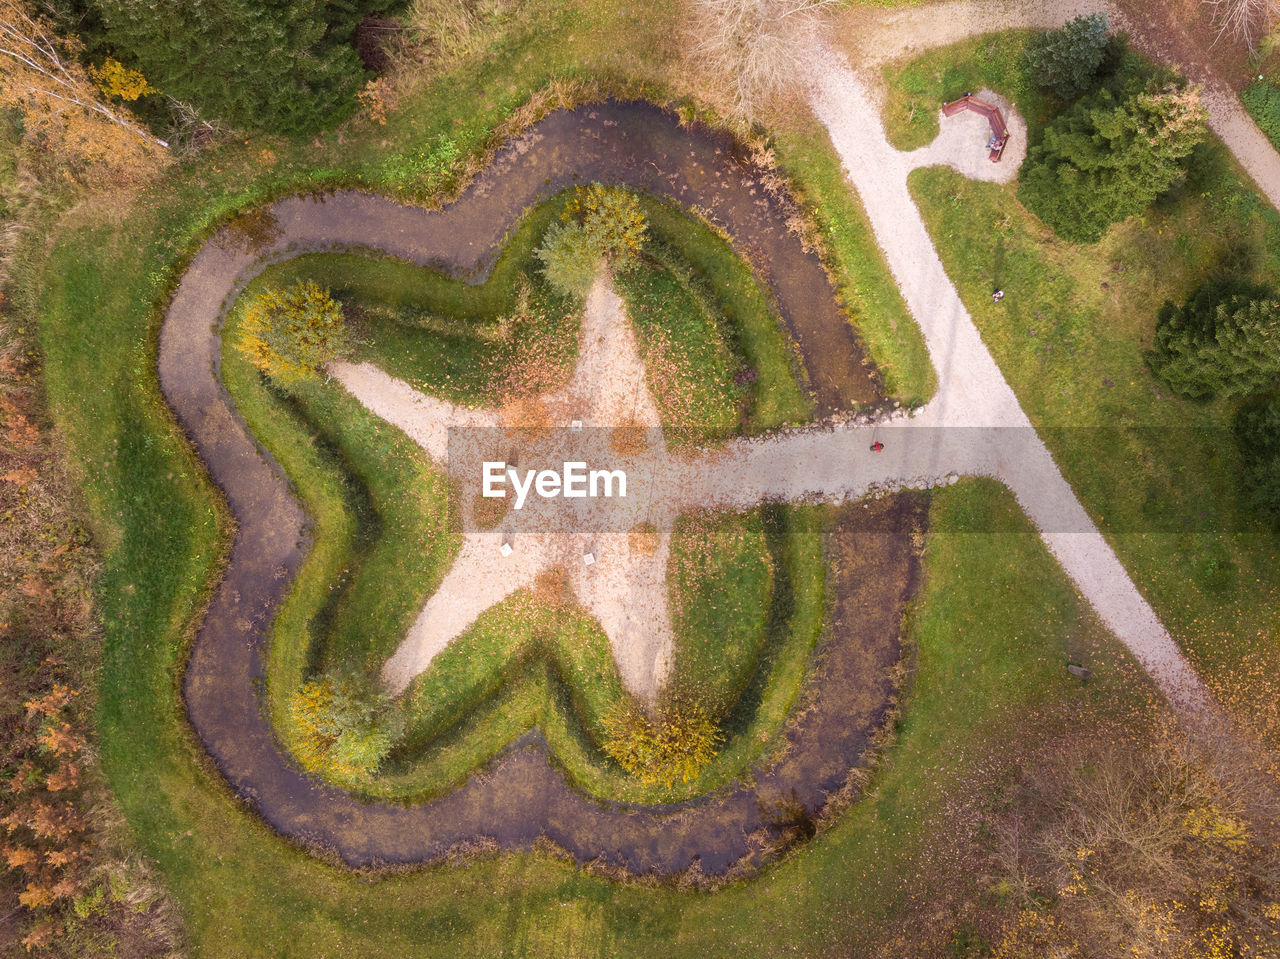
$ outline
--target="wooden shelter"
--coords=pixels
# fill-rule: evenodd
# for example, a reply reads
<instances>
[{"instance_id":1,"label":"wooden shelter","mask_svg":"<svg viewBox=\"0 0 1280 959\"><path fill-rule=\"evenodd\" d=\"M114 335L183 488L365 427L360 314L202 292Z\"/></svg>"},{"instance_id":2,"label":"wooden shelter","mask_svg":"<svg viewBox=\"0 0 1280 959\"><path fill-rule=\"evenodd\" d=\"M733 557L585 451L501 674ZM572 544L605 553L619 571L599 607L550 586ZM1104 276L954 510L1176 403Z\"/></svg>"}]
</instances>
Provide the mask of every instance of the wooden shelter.
<instances>
[{"instance_id":1,"label":"wooden shelter","mask_svg":"<svg viewBox=\"0 0 1280 959\"><path fill-rule=\"evenodd\" d=\"M989 157L992 162L999 162L1010 135L999 107L966 93L962 98L944 104L942 109L945 116L952 116L963 110L970 110L981 114L987 118L992 130L992 136L988 142Z\"/></svg>"}]
</instances>

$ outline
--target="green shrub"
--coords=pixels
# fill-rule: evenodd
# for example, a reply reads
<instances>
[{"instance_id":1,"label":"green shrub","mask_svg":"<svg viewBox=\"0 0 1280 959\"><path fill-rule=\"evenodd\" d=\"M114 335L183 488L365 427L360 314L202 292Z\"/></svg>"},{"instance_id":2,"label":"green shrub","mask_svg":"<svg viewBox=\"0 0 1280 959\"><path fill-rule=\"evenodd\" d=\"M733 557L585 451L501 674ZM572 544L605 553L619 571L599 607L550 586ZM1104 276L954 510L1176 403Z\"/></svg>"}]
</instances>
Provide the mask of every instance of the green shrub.
<instances>
[{"instance_id":1,"label":"green shrub","mask_svg":"<svg viewBox=\"0 0 1280 959\"><path fill-rule=\"evenodd\" d=\"M1154 373L1179 394L1190 398L1243 396L1258 393L1280 381L1280 302L1272 291L1235 280L1216 280L1201 286L1181 307L1167 301L1158 314L1154 346L1146 357Z\"/></svg>"},{"instance_id":2,"label":"green shrub","mask_svg":"<svg viewBox=\"0 0 1280 959\"><path fill-rule=\"evenodd\" d=\"M582 226L576 223L556 223L549 228L539 249L534 254L543 263L542 272L550 284L561 292L579 296L584 295L593 283L601 263L601 254L592 244Z\"/></svg>"},{"instance_id":3,"label":"green shrub","mask_svg":"<svg viewBox=\"0 0 1280 959\"><path fill-rule=\"evenodd\" d=\"M1018 191L1019 200L1063 238L1080 243L1100 240L1110 225L1140 213L1184 175L1186 159L1205 135L1205 113L1197 91L1178 84L1149 82L1133 92L1116 94L1105 88L1082 99L1046 127L1042 141L1030 149Z\"/></svg>"},{"instance_id":4,"label":"green shrub","mask_svg":"<svg viewBox=\"0 0 1280 959\"><path fill-rule=\"evenodd\" d=\"M587 187L580 187L567 205L563 218L565 222L553 225L547 232L541 247L534 253L543 264L543 272L550 283L562 292L581 296L588 290L604 261L617 270L624 270L635 264L642 249L647 231L647 223L636 196L623 189L594 183Z\"/></svg>"},{"instance_id":5,"label":"green shrub","mask_svg":"<svg viewBox=\"0 0 1280 959\"><path fill-rule=\"evenodd\" d=\"M1280 400L1272 400L1243 407L1237 414L1234 424L1234 434L1243 462L1240 484L1246 505L1272 526L1280 530Z\"/></svg>"},{"instance_id":6,"label":"green shrub","mask_svg":"<svg viewBox=\"0 0 1280 959\"><path fill-rule=\"evenodd\" d=\"M624 697L604 719L605 752L626 770L647 784L671 787L677 781L686 782L695 778L714 757L723 737L717 723L703 706L688 698L672 699L653 717L631 699Z\"/></svg>"},{"instance_id":7,"label":"green shrub","mask_svg":"<svg viewBox=\"0 0 1280 959\"><path fill-rule=\"evenodd\" d=\"M365 781L374 774L399 737L401 724L390 699L353 675L333 672L305 683L289 699L289 719L295 753L305 769L344 781Z\"/></svg>"},{"instance_id":8,"label":"green shrub","mask_svg":"<svg viewBox=\"0 0 1280 959\"><path fill-rule=\"evenodd\" d=\"M343 311L326 290L314 283L304 281L287 290L271 289L257 297L246 307L237 346L258 369L286 388L304 379L316 377L327 363L345 354L350 346Z\"/></svg>"},{"instance_id":9,"label":"green shrub","mask_svg":"<svg viewBox=\"0 0 1280 959\"><path fill-rule=\"evenodd\" d=\"M1071 99L1089 90L1093 85L1105 58L1108 42L1108 19L1104 12L1078 16L1059 29L1038 34L1030 40L1023 54L1022 69L1032 83L1049 90L1062 99Z\"/></svg>"},{"instance_id":10,"label":"green shrub","mask_svg":"<svg viewBox=\"0 0 1280 959\"><path fill-rule=\"evenodd\" d=\"M1241 95L1241 100L1246 109L1262 131L1280 150L1280 87L1262 79L1249 86Z\"/></svg>"}]
</instances>

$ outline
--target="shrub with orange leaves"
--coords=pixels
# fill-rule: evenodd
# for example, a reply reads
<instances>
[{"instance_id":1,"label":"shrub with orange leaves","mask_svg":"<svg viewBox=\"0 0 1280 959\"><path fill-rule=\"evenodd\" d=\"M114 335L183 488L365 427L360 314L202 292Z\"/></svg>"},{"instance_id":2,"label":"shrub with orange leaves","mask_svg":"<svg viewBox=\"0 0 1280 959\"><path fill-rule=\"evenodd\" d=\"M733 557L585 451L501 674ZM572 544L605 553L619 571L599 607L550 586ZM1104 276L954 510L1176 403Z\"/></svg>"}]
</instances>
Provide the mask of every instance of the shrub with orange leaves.
<instances>
[{"instance_id":1,"label":"shrub with orange leaves","mask_svg":"<svg viewBox=\"0 0 1280 959\"><path fill-rule=\"evenodd\" d=\"M304 380L317 378L326 364L344 355L349 350L349 340L343 310L328 291L309 281L302 281L288 289L269 289L253 298L246 308L240 329L237 347L261 371L278 384L287 388Z\"/></svg>"}]
</instances>

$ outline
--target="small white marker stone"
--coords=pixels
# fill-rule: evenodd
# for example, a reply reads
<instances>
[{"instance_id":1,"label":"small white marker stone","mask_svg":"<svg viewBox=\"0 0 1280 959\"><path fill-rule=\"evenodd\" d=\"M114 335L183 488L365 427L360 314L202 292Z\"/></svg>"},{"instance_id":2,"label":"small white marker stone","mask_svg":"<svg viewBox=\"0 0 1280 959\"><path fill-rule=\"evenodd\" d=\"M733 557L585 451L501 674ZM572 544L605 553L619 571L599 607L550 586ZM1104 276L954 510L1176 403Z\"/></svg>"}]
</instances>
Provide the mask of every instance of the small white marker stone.
<instances>
[{"instance_id":1,"label":"small white marker stone","mask_svg":"<svg viewBox=\"0 0 1280 959\"><path fill-rule=\"evenodd\" d=\"M583 554L583 560L584 564L589 566L594 564L596 560L593 552L588 552Z\"/></svg>"},{"instance_id":2,"label":"small white marker stone","mask_svg":"<svg viewBox=\"0 0 1280 959\"><path fill-rule=\"evenodd\" d=\"M500 545L499 551L503 557L507 557L511 555L513 551L512 546L508 543L505 542Z\"/></svg>"},{"instance_id":3,"label":"small white marker stone","mask_svg":"<svg viewBox=\"0 0 1280 959\"><path fill-rule=\"evenodd\" d=\"M583 428L583 422L580 420L572 420L570 426L572 430L577 431L581 431Z\"/></svg>"}]
</instances>

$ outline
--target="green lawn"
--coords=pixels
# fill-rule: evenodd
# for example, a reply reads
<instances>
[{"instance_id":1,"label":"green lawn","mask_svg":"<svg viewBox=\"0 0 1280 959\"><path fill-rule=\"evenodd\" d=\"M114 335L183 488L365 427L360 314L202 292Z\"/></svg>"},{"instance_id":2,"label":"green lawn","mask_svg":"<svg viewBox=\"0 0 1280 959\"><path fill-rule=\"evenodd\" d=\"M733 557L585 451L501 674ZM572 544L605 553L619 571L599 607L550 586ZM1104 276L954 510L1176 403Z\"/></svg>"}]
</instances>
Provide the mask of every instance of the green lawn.
<instances>
[{"instance_id":1,"label":"green lawn","mask_svg":"<svg viewBox=\"0 0 1280 959\"><path fill-rule=\"evenodd\" d=\"M923 606L910 627L919 648L919 672L895 749L874 776L872 793L817 840L756 880L713 895L608 883L538 851L376 879L347 873L296 851L245 810L211 771L184 720L178 682L187 645L231 532L220 502L160 398L154 372L156 329L173 283L202 238L233 212L296 189L359 185L392 188L405 198L426 197L452 180L446 157L481 155L504 120L547 84L598 77L601 91L662 90L682 47L674 3L626 8L586 0L571 6L532 4L502 38L401 105L384 126L358 124L302 144L269 138L218 146L130 202L117 194L81 204L64 217L53 237L28 237L16 275L25 286L16 301L37 303L49 401L84 492L103 568L99 591L104 636L99 721L101 762L139 847L155 864L182 911L192 954L208 956L495 955L762 955L840 951L930 891L916 876L931 859L930 816L939 822L959 782L1007 747L1010 725L1030 710L1063 703L1088 711L1119 691L1116 655L1035 538L1026 533L965 535L944 532L956 509L996 522L1022 523L1008 496L986 484L962 484L937 495ZM933 381L921 346L821 130L799 121L778 133L777 153L826 237L847 307L896 396L926 399ZM1097 641L1098 682L1081 690L1060 669L1064 647ZM327 494L331 515L369 516L378 499L339 484ZM330 436L311 455L329 470L338 448ZM431 474L404 463L406 483L429 483ZM368 543L351 525L334 542ZM962 887L973 879L954 871L939 882Z\"/></svg>"},{"instance_id":2,"label":"green lawn","mask_svg":"<svg viewBox=\"0 0 1280 959\"><path fill-rule=\"evenodd\" d=\"M716 233L672 204L643 197L642 204L649 226L649 238L639 267L618 275L617 284L637 331L650 382L670 442L702 445L745 432L752 433L809 420L813 408L797 381L793 351L765 290L744 263Z\"/></svg>"},{"instance_id":3,"label":"green lawn","mask_svg":"<svg viewBox=\"0 0 1280 959\"><path fill-rule=\"evenodd\" d=\"M1022 53L1033 31L1016 30L973 37L956 44L931 50L915 58L891 62L882 69L888 94L882 117L890 144L901 150L911 150L929 144L939 133L938 115L942 104L985 88L991 89L1009 99L1026 119L1032 131L1038 130L1050 116L1056 105L1048 94L1028 82L1020 67Z\"/></svg>"},{"instance_id":4,"label":"green lawn","mask_svg":"<svg viewBox=\"0 0 1280 959\"><path fill-rule=\"evenodd\" d=\"M669 573L673 626L682 640L673 655L672 678L678 690L705 704L714 715L725 715L734 707L756 668L767 633L774 581L761 508L745 514L694 514L680 517L673 532Z\"/></svg>"},{"instance_id":5,"label":"green lawn","mask_svg":"<svg viewBox=\"0 0 1280 959\"><path fill-rule=\"evenodd\" d=\"M1252 191L1225 148L1213 136L1195 151L1186 182L1143 215L1117 225L1096 245L1075 245L1058 240L1016 200L1015 187L971 182L945 168L917 170L909 182L946 268L996 360L1086 506L1115 547L1136 582L1209 682L1247 716L1252 709L1242 689L1256 689L1251 675L1280 666L1278 579L1280 541L1240 508L1236 484L1239 461L1229 430L1237 403L1181 401L1151 375L1142 358L1152 341L1156 311L1167 298L1179 302L1216 271L1239 272L1265 283L1280 275L1280 216ZM890 73L899 103L913 77L972 70L974 41L931 53ZM1020 42L1020 33L975 42L994 45ZM993 285L1007 294L998 306L989 299Z\"/></svg>"}]
</instances>

